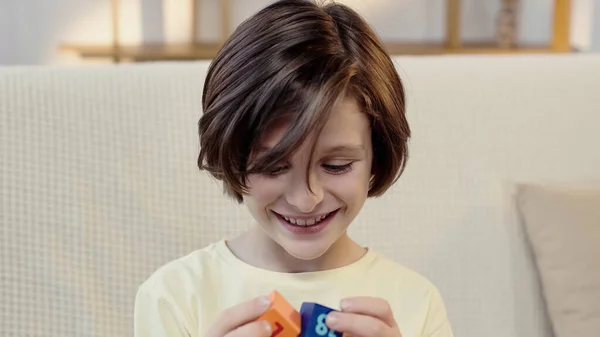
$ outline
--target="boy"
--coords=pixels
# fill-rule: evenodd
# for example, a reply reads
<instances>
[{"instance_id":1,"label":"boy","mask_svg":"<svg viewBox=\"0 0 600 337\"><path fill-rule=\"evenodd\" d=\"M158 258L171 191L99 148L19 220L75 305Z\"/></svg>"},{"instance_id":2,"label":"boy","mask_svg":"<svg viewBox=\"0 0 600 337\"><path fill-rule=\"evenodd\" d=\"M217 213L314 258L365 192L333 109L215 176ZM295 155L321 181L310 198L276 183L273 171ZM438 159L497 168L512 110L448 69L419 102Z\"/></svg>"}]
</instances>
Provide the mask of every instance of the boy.
<instances>
[{"instance_id":1,"label":"boy","mask_svg":"<svg viewBox=\"0 0 600 337\"><path fill-rule=\"evenodd\" d=\"M270 337L273 331L270 323L258 319L269 306L268 293L276 289L297 308L301 302L310 301L341 309L326 316L328 328L356 337L453 337L441 296L435 287L422 276L354 242L346 232L367 198L381 195L398 179L405 167L410 129L406 120L404 90L393 64L375 34L358 14L345 6L336 4L319 5L307 0L283 0L270 5L241 24L222 48L208 71L203 94L203 115L199 123L200 142L199 167L221 180L228 195L247 206L257 223L252 229L231 240L222 240L161 267L139 288L135 307L135 337L195 336L204 337Z\"/></svg>"}]
</instances>

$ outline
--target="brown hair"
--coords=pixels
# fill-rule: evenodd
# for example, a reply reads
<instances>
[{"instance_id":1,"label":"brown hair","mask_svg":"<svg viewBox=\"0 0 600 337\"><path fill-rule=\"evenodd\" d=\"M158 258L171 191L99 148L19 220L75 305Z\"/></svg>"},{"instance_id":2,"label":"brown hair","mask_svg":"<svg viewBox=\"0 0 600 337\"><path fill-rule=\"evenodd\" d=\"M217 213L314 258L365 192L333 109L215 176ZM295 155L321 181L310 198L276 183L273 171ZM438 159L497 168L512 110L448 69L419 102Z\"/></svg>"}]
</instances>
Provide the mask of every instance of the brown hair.
<instances>
[{"instance_id":1,"label":"brown hair","mask_svg":"<svg viewBox=\"0 0 600 337\"><path fill-rule=\"evenodd\" d=\"M407 142L411 132L405 116L405 99L403 86L389 55L385 52L379 39L366 22L356 12L344 5L333 3L320 5L308 0L280 0L259 11L240 25L225 43L210 66L205 82L202 99L204 112L199 122L200 146L198 166L224 182L224 191L240 202L247 191L246 178L248 174L267 172L283 158L288 158L312 131L320 132L337 100L345 95L351 95L371 120L373 159L369 196L380 196L397 180L404 170L408 154ZM291 120L289 129L276 146L249 164L249 158L257 149L259 137L282 117Z\"/></svg>"}]
</instances>

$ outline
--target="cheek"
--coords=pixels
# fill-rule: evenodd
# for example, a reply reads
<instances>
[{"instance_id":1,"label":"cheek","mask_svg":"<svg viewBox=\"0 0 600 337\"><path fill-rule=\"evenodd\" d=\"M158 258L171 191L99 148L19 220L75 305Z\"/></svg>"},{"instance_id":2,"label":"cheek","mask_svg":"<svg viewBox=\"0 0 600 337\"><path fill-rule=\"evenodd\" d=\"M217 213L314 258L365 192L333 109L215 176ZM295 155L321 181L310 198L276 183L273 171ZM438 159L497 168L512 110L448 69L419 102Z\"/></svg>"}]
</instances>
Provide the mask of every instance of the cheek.
<instances>
[{"instance_id":1,"label":"cheek","mask_svg":"<svg viewBox=\"0 0 600 337\"><path fill-rule=\"evenodd\" d=\"M370 168L363 164L364 165L356 165L353 170L343 175L338 176L333 179L332 180L329 186L335 194L345 202L349 204L362 203L367 198L370 176Z\"/></svg>"},{"instance_id":2,"label":"cheek","mask_svg":"<svg viewBox=\"0 0 600 337\"><path fill-rule=\"evenodd\" d=\"M264 206L274 202L281 196L283 189L283 182L279 179L275 179L265 178L257 175L255 176L249 176L248 179L249 194L244 197L253 204L257 206Z\"/></svg>"}]
</instances>

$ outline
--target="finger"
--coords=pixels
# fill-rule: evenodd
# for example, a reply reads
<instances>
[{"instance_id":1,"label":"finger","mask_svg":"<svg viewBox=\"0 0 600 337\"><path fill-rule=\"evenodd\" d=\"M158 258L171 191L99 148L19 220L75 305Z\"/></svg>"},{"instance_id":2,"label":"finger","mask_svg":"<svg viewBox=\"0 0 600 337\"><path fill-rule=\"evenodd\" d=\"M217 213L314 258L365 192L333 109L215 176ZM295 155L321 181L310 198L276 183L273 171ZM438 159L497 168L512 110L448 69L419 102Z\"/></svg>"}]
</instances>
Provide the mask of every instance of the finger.
<instances>
[{"instance_id":1,"label":"finger","mask_svg":"<svg viewBox=\"0 0 600 337\"><path fill-rule=\"evenodd\" d=\"M270 337L272 333L272 328L270 322L263 320L258 321L254 321L243 325L229 332L225 337Z\"/></svg>"},{"instance_id":2,"label":"finger","mask_svg":"<svg viewBox=\"0 0 600 337\"><path fill-rule=\"evenodd\" d=\"M212 329L208 334L208 336L215 337L220 337L225 335L231 331L245 324L255 320L267 310L270 305L270 301L268 297L259 297L245 302L229 308L222 312L221 314L213 324Z\"/></svg>"},{"instance_id":3,"label":"finger","mask_svg":"<svg viewBox=\"0 0 600 337\"><path fill-rule=\"evenodd\" d=\"M343 312L372 316L382 321L391 327L397 327L397 324L394 318L393 313L388 302L382 298L372 297L350 297L342 300L340 306Z\"/></svg>"},{"instance_id":4,"label":"finger","mask_svg":"<svg viewBox=\"0 0 600 337\"><path fill-rule=\"evenodd\" d=\"M329 328L354 337L384 337L391 336L390 332L393 329L381 320L371 316L351 313L339 312L330 312L327 316L326 323Z\"/></svg>"}]
</instances>

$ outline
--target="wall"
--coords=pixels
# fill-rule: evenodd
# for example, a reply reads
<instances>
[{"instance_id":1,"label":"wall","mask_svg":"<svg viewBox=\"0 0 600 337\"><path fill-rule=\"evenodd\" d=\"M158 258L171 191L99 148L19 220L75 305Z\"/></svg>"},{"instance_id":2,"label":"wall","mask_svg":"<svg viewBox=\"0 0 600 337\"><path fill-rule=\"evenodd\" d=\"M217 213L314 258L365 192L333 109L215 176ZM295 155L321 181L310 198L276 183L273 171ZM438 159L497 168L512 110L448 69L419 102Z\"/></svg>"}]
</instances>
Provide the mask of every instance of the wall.
<instances>
[{"instance_id":1,"label":"wall","mask_svg":"<svg viewBox=\"0 0 600 337\"><path fill-rule=\"evenodd\" d=\"M107 44L111 39L110 10L110 0L0 0L0 64L71 64L79 61L75 55L59 51L58 46L62 43L76 43ZM444 16L445 0L338 0L359 11L374 27L381 37L388 40L407 41L441 41L444 35ZM186 42L189 35L188 11L190 0L121 0L122 11L121 20L122 30L121 39L126 43L153 42L157 41ZM468 41L493 39L495 14L499 8L500 0L463 0L463 37ZM600 50L600 5L591 6L599 0L574 0L572 41L582 50ZM522 0L520 41L524 43L549 43L553 0ZM200 0L200 23L198 30L201 40L216 40L220 34L214 27L219 27L217 11L219 0ZM234 11L232 17L232 28L271 0L231 0ZM592 25L592 11L596 19ZM598 32L592 36L592 31Z\"/></svg>"}]
</instances>

